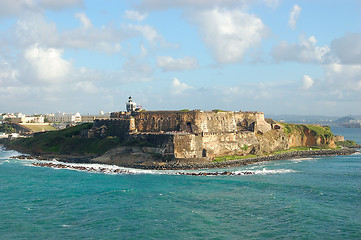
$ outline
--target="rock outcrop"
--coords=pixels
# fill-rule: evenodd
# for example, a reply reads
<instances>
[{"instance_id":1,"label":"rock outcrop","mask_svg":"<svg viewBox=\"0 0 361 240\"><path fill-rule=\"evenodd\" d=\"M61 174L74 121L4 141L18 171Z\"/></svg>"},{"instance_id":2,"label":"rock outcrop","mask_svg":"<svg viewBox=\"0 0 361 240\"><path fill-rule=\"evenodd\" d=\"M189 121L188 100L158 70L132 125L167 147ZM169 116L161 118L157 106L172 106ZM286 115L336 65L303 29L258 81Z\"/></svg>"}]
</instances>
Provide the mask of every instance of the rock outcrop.
<instances>
[{"instance_id":1,"label":"rock outcrop","mask_svg":"<svg viewBox=\"0 0 361 240\"><path fill-rule=\"evenodd\" d=\"M133 147L132 153L157 154L167 159L180 160L184 161L189 160L203 162L210 162L218 157L229 156L261 155L295 147L311 147L315 146L330 147L335 147L334 137L328 127L324 127L312 125L295 125L278 123L270 119L265 120L262 112L231 112L217 111L205 112L196 110L194 111L161 111L122 113L112 113L110 120L99 120L95 122L94 129L106 129L108 136L116 136L125 141L138 143L138 145ZM150 153L145 150L139 150L139 142L152 147L154 152ZM118 155L126 155L124 151Z\"/></svg>"}]
</instances>

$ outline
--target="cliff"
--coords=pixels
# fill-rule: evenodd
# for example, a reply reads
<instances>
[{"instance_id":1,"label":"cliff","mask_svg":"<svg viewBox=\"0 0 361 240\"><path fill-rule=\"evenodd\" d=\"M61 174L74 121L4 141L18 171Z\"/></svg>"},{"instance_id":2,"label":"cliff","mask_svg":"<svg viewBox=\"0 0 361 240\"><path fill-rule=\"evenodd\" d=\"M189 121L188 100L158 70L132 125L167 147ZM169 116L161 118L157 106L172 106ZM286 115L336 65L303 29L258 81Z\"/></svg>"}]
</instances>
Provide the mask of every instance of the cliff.
<instances>
[{"instance_id":1,"label":"cliff","mask_svg":"<svg viewBox=\"0 0 361 240\"><path fill-rule=\"evenodd\" d=\"M161 166L172 163L178 163L204 166L225 160L264 156L280 151L291 150L302 150L330 148L336 148L335 139L343 141L343 137L335 137L328 127L321 126L279 123L269 119L265 120L262 112L213 112L191 111L187 112L173 111L158 111L156 112L113 113L110 120L99 120L92 124L86 124L63 130L40 134L31 138L16 140L6 144L8 147L36 155L48 155L53 158L57 156L68 161L73 161L71 156L91 155L92 161L125 166Z\"/></svg>"},{"instance_id":2,"label":"cliff","mask_svg":"<svg viewBox=\"0 0 361 240\"><path fill-rule=\"evenodd\" d=\"M295 147L309 147L336 148L334 137L329 128L315 125L298 125L294 124L278 123L270 119L266 121L262 112L232 112L214 111L210 112L196 111L189 111L185 112L177 111L154 111L152 112L120 113L113 113L111 120L100 120L95 123L95 128L106 127L108 136L116 136L122 139L131 139L140 142L147 142L155 147L153 152L174 160L201 161L212 161L219 157L232 156L264 155L277 151L289 149Z\"/></svg>"}]
</instances>

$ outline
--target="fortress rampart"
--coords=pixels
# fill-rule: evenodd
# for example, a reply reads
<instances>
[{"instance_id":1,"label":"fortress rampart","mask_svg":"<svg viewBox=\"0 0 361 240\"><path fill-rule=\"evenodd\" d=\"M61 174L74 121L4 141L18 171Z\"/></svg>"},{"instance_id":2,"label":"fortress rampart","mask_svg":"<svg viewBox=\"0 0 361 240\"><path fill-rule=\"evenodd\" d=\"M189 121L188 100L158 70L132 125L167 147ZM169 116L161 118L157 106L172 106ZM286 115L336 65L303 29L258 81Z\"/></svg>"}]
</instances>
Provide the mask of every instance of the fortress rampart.
<instances>
[{"instance_id":1,"label":"fortress rampart","mask_svg":"<svg viewBox=\"0 0 361 240\"><path fill-rule=\"evenodd\" d=\"M148 111L143 112L137 112L131 113L117 112L111 114L111 119L122 121L129 125L129 131L132 132L184 132L193 134L216 133L231 133L243 131L259 132L266 132L271 129L271 125L264 120L264 114L260 112L214 112L192 111L183 112L181 111Z\"/></svg>"},{"instance_id":2,"label":"fortress rampart","mask_svg":"<svg viewBox=\"0 0 361 240\"><path fill-rule=\"evenodd\" d=\"M207 112L196 110L194 111L154 111L132 112L115 112L111 114L111 119L95 121L95 127L107 126L108 136L117 136L123 139L129 138L154 144L157 148L154 152L170 155L177 159L212 159L217 156L234 155L239 155L260 152L260 145L255 134L263 134L272 129L271 125L266 122L264 118L264 114L260 112L225 112L221 111L215 112L211 111Z\"/></svg>"}]
</instances>

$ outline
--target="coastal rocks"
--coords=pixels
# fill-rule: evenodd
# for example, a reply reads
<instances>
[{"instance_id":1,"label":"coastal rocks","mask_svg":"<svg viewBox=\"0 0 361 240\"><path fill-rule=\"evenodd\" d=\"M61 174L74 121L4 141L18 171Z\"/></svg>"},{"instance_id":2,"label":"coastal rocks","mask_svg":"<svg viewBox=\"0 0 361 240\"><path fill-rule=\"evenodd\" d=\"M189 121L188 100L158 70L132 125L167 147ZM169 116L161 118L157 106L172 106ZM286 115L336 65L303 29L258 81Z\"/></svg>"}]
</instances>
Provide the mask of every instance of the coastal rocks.
<instances>
[{"instance_id":1,"label":"coastal rocks","mask_svg":"<svg viewBox=\"0 0 361 240\"><path fill-rule=\"evenodd\" d=\"M252 175L256 173L249 171L237 172L231 172L225 171L223 172L205 172L193 173L181 172L177 173L177 175L181 175L198 176L231 176L248 175Z\"/></svg>"},{"instance_id":2,"label":"coastal rocks","mask_svg":"<svg viewBox=\"0 0 361 240\"><path fill-rule=\"evenodd\" d=\"M92 166L85 166L67 165L63 163L41 162L33 162L32 165L38 167L49 167L57 169L69 169L81 171L94 172L104 173L111 174L133 174L135 173L131 171L133 170L115 168L117 169L106 168L104 167L96 168ZM233 176L248 175L252 175L256 173L250 171L234 172L225 171L223 172L196 172L198 173L190 172L176 172L172 174L177 175L198 176Z\"/></svg>"},{"instance_id":3,"label":"coastal rocks","mask_svg":"<svg viewBox=\"0 0 361 240\"><path fill-rule=\"evenodd\" d=\"M181 160L168 162L146 162L122 161L121 159L117 159L120 161L102 162L103 163L110 164L114 164L122 167L143 169L154 170L180 170L195 169L218 168L229 167L246 165L251 164L258 162L279 160L283 160L295 158L310 157L322 156L343 155L349 155L357 152L356 150L347 148L342 149L320 150L298 151L291 152L279 154L269 155L257 157L242 159L219 162L200 163L192 162L185 162Z\"/></svg>"},{"instance_id":4,"label":"coastal rocks","mask_svg":"<svg viewBox=\"0 0 361 240\"><path fill-rule=\"evenodd\" d=\"M90 166L85 166L67 165L62 163L42 162L33 162L32 164L33 166L42 167L49 167L59 169L71 169L75 170L92 172L111 173L129 174L132 173L128 170L124 169L113 169L105 168L99 167L101 168L97 168Z\"/></svg>"},{"instance_id":5,"label":"coastal rocks","mask_svg":"<svg viewBox=\"0 0 361 240\"><path fill-rule=\"evenodd\" d=\"M9 158L13 159L28 160L49 160L49 158L41 156L37 156L25 155L19 155L15 156L12 156Z\"/></svg>"},{"instance_id":6,"label":"coastal rocks","mask_svg":"<svg viewBox=\"0 0 361 240\"><path fill-rule=\"evenodd\" d=\"M297 151L278 154L255 157L218 162L208 162L186 161L183 159L175 159L165 162L156 158L151 154L141 153L134 153L127 155L108 156L107 158L101 159L98 158L99 161L94 161L96 158L89 156L73 156L53 155L35 156L23 155L12 157L13 158L30 160L34 159L39 160L45 160L43 163L35 163L32 165L60 168L71 168L68 166L74 166L80 170L88 170L81 166L73 165L64 163L93 163L112 165L128 168L152 170L186 170L203 169L239 166L251 164L258 162L290 159L295 158L339 155L349 155L357 152L355 149L347 148L342 149L320 150ZM45 161L51 161L56 160L63 163L53 162L49 163ZM108 171L109 168L105 168L99 171ZM117 172L121 170L113 170Z\"/></svg>"},{"instance_id":7,"label":"coastal rocks","mask_svg":"<svg viewBox=\"0 0 361 240\"><path fill-rule=\"evenodd\" d=\"M33 156L27 155L19 155L15 156L12 156L9 158L14 159L29 160L35 159Z\"/></svg>"}]
</instances>

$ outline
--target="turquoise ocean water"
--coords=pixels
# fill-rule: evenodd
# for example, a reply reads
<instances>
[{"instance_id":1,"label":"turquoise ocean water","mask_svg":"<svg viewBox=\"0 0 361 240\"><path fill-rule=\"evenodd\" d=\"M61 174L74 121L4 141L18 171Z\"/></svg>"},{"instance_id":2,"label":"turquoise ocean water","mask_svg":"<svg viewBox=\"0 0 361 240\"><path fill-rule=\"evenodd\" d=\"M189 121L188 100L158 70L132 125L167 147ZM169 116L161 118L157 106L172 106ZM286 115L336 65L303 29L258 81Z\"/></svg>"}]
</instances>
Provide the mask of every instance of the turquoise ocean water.
<instances>
[{"instance_id":1,"label":"turquoise ocean water","mask_svg":"<svg viewBox=\"0 0 361 240\"><path fill-rule=\"evenodd\" d=\"M186 176L174 175L172 171L163 172L157 171L130 170L131 174L110 174L64 169L56 169L32 166L30 160L18 160L8 158L18 153L0 149L0 239L210 239L361 239L361 154L346 156L320 157L268 162L226 169L231 171L253 171L255 175L231 176ZM333 128L334 132L361 143L361 129ZM214 169L206 171L224 171L225 169ZM95 168L104 166L94 165Z\"/></svg>"}]
</instances>

